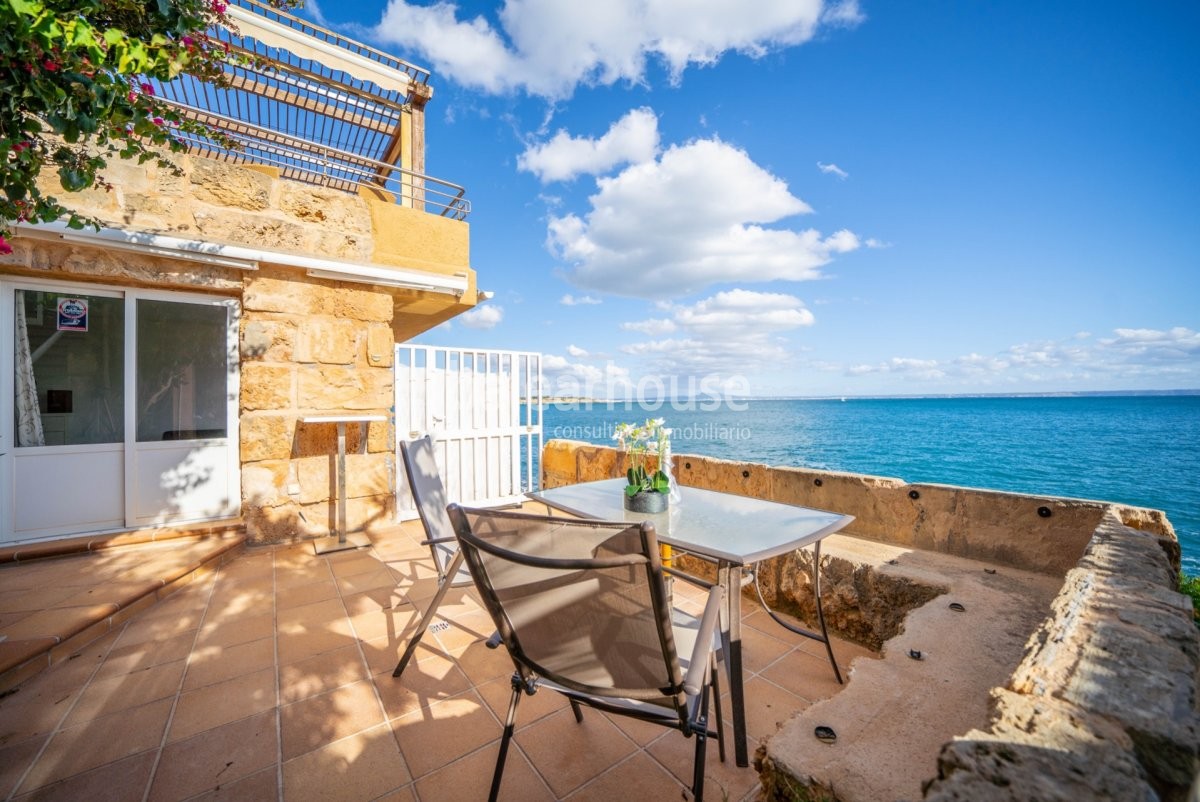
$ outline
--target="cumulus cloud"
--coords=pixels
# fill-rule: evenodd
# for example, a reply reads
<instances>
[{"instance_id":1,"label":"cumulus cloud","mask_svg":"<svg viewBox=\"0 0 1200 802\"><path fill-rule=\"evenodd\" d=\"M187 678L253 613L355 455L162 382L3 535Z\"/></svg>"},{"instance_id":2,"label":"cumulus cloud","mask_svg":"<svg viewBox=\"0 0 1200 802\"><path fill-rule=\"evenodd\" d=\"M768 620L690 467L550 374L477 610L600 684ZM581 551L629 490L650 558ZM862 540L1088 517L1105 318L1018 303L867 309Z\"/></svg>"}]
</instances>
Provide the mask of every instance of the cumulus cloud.
<instances>
[{"instance_id":1,"label":"cumulus cloud","mask_svg":"<svg viewBox=\"0 0 1200 802\"><path fill-rule=\"evenodd\" d=\"M835 164L829 162L828 164L818 161L817 166L822 173L834 175L843 180L848 178L849 174Z\"/></svg>"},{"instance_id":2,"label":"cumulus cloud","mask_svg":"<svg viewBox=\"0 0 1200 802\"><path fill-rule=\"evenodd\" d=\"M675 84L689 65L714 65L726 52L735 51L755 58L811 40L821 27L852 27L864 20L856 2L825 3L820 0L787 0L757 5L750 14L741 0L707 0L702 4L682 4L673 0L611 0L601 3L565 3L560 0L505 0L494 23L481 15L473 17L448 0L422 6L405 0L389 0L378 24L369 32L375 39L417 54L437 71L463 85L491 93L519 91L552 99L569 97L578 85L611 85L618 82L643 83L648 61L655 60L664 65Z\"/></svg>"},{"instance_id":3,"label":"cumulus cloud","mask_svg":"<svg viewBox=\"0 0 1200 802\"><path fill-rule=\"evenodd\" d=\"M633 343L620 347L624 354L649 359L651 367L662 373L674 375L701 375L711 373L750 373L768 365L789 361L790 355L786 341L779 335L814 323L813 316L800 299L792 295L735 289L721 292L692 304L671 307L672 316L622 324L623 329L642 333L652 337L678 332L679 336Z\"/></svg>"},{"instance_id":4,"label":"cumulus cloud","mask_svg":"<svg viewBox=\"0 0 1200 802\"><path fill-rule=\"evenodd\" d=\"M603 302L599 299L586 295L577 297L570 294L564 294L558 303L566 306L589 305L597 305Z\"/></svg>"},{"instance_id":5,"label":"cumulus cloud","mask_svg":"<svg viewBox=\"0 0 1200 802\"><path fill-rule=\"evenodd\" d=\"M573 344L567 345L567 351L568 355L574 358L579 358L588 356L588 351Z\"/></svg>"},{"instance_id":6,"label":"cumulus cloud","mask_svg":"<svg viewBox=\"0 0 1200 802\"><path fill-rule=\"evenodd\" d=\"M649 161L657 155L659 148L659 135L656 116L650 108L639 108L631 111L614 123L605 134L598 138L576 137L561 129L549 141L529 145L518 158L518 169L535 174L542 183L567 180L584 173L598 175L606 173L619 165Z\"/></svg>"},{"instance_id":7,"label":"cumulus cloud","mask_svg":"<svg viewBox=\"0 0 1200 802\"><path fill-rule=\"evenodd\" d=\"M456 318L464 327L475 329L492 329L503 320L503 307L495 305L488 304L480 305Z\"/></svg>"},{"instance_id":8,"label":"cumulus cloud","mask_svg":"<svg viewBox=\"0 0 1200 802\"><path fill-rule=\"evenodd\" d=\"M658 160L630 166L615 176L597 179L597 192L589 198L591 209L582 216L573 213L549 218L548 245L554 255L571 265L568 278L578 286L631 297L668 298L696 292L711 284L785 279L795 281L820 278L819 269L836 255L860 248L858 236L846 229L825 237L815 229L795 230L764 225L813 211L805 202L791 194L786 183L752 161L747 152L714 138L670 146Z\"/></svg>"}]
</instances>

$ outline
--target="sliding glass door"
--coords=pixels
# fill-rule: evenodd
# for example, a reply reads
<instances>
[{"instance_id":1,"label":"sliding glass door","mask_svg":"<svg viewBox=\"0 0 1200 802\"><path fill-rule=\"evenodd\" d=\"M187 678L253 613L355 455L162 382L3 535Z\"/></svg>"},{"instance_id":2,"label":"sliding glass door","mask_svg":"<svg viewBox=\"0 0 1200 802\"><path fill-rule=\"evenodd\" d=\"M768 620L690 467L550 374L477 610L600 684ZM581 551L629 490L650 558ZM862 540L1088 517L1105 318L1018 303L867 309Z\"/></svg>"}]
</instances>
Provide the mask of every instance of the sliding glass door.
<instances>
[{"instance_id":1,"label":"sliding glass door","mask_svg":"<svg viewBox=\"0 0 1200 802\"><path fill-rule=\"evenodd\" d=\"M217 518L239 512L236 432L237 359L236 354L236 303L232 300L132 290L122 291L76 285L11 281L3 283L0 304L5 343L0 353L0 499L0 542L14 542L156 524Z\"/></svg>"}]
</instances>

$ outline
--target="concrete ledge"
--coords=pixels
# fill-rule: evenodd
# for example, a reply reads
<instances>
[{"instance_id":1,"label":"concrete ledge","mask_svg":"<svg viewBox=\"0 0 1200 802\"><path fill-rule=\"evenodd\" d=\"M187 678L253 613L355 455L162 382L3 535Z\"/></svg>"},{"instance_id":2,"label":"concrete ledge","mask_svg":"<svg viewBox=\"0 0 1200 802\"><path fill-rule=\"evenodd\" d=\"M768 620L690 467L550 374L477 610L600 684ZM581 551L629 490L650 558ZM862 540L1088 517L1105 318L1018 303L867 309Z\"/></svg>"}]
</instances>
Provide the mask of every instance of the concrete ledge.
<instances>
[{"instance_id":1,"label":"concrete ledge","mask_svg":"<svg viewBox=\"0 0 1200 802\"><path fill-rule=\"evenodd\" d=\"M1018 790L1028 785L1027 773L1035 767L1046 787L1080 787L1078 798L1184 800L1200 766L1200 719L1197 715L1197 668L1200 664L1200 633L1192 622L1190 600L1174 591L1176 575L1157 538L1124 525L1116 513L1105 515L1079 565L1069 573L1048 618L1030 639L1027 655L1004 689L996 690L992 725L986 730L974 730L944 747L927 800L1011 800L1025 798ZM1082 775L1078 773L1079 752L1100 758ZM1006 743L1014 759L996 760L1002 745Z\"/></svg>"}]
</instances>

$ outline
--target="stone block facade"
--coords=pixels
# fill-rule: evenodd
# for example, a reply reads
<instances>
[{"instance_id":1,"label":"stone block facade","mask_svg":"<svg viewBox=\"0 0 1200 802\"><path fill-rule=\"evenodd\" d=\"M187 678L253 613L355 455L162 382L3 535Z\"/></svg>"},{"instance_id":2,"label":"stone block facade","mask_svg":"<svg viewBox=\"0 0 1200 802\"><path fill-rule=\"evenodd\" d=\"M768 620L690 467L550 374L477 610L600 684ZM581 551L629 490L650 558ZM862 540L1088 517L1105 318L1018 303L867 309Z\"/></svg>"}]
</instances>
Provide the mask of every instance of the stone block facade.
<instances>
[{"instance_id":1,"label":"stone block facade","mask_svg":"<svg viewBox=\"0 0 1200 802\"><path fill-rule=\"evenodd\" d=\"M280 178L277 169L173 155L180 172L113 159L105 172L113 189L72 194L71 207L99 219L106 227L251 248L267 254L256 271L31 236L17 237L12 255L0 257L0 275L63 280L108 286L206 293L240 300L238 359L242 512L251 542L272 542L328 534L334 519L336 426L299 423L304 416L384 414L386 422L348 428L348 527L353 531L392 524L394 511L393 348L397 338L408 338L474 306L477 295L470 265L468 223L396 205L391 198L319 187ZM271 251L323 259L346 266L359 265L466 277L468 288L464 296L314 278L305 269L271 263ZM56 177L45 175L43 190L56 193Z\"/></svg>"}]
</instances>

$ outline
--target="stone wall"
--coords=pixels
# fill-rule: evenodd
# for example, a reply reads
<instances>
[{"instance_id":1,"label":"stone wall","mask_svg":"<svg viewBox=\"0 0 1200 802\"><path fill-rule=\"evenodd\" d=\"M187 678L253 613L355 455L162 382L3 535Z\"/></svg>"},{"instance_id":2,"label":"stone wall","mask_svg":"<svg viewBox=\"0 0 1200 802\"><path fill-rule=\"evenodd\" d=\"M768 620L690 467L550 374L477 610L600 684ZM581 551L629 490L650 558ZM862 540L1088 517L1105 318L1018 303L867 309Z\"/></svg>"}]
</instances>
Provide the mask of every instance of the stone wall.
<instances>
[{"instance_id":1,"label":"stone wall","mask_svg":"<svg viewBox=\"0 0 1200 802\"><path fill-rule=\"evenodd\" d=\"M1108 509L1113 508L1123 520L1155 535L1177 569L1179 560L1178 543L1170 524L1160 511L1109 504L1105 502L1030 495L933 484L909 484L900 479L787 467L776 467L685 454L674 456L674 471L681 484L841 512L857 518L844 532L862 538L1062 576L1080 559L1091 535ZM541 484L545 487L615 477L624 473L624 454L612 448L573 441L551 440L543 448Z\"/></svg>"},{"instance_id":2,"label":"stone wall","mask_svg":"<svg viewBox=\"0 0 1200 802\"><path fill-rule=\"evenodd\" d=\"M368 424L365 439L358 424L347 426L347 525L351 531L390 525L394 509L394 439L390 411L393 404L392 301L388 293L363 285L346 285L303 278L293 271L262 269L246 280L241 333L242 381L241 451L244 517L254 542L270 542L329 533L336 520L335 424L303 424L299 418L310 415L385 415L389 421Z\"/></svg>"},{"instance_id":3,"label":"stone wall","mask_svg":"<svg viewBox=\"0 0 1200 802\"><path fill-rule=\"evenodd\" d=\"M468 224L393 204L391 198L343 192L279 178L276 169L174 155L181 172L114 159L105 172L113 190L90 190L69 196L71 207L115 228L327 258L336 261L467 276L468 290L463 297L309 278L305 270L262 263L252 271L28 236L16 237L13 254L0 257L0 273L132 287L214 293L240 299L242 512L252 542L273 542L328 533L334 522L336 426L298 423L306 415L382 414L390 420L369 426L364 438L353 424L348 431L348 527L357 531L391 523L393 507L393 345L475 306L475 273L470 269ZM43 178L45 192L61 194L52 175Z\"/></svg>"},{"instance_id":4,"label":"stone wall","mask_svg":"<svg viewBox=\"0 0 1200 802\"><path fill-rule=\"evenodd\" d=\"M1025 658L1005 686L992 691L992 724L986 731L974 730L944 746L938 760L938 776L927 785L925 799L937 802L1042 799L1184 800L1200 766L1200 720L1197 716L1197 669L1200 664L1200 635L1193 622L1190 599L1176 592L1177 571L1154 537L1122 524L1118 516L1110 513L1103 518L1080 562L1069 572L1049 616L1030 639Z\"/></svg>"}]
</instances>

